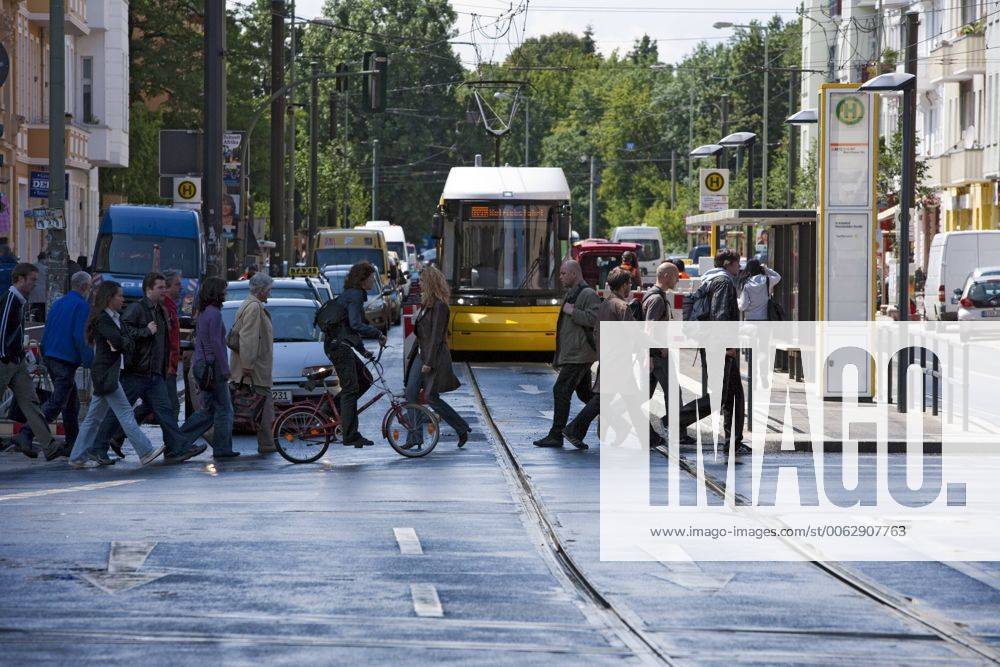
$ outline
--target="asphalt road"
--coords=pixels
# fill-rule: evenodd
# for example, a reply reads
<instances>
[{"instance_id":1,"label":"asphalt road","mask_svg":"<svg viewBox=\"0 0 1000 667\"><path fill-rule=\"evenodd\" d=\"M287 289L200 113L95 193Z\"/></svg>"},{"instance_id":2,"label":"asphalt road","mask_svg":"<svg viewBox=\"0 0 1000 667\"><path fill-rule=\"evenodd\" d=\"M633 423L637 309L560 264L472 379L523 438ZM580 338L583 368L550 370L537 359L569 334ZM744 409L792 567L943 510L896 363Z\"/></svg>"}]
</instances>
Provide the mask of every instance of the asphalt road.
<instances>
[{"instance_id":1,"label":"asphalt road","mask_svg":"<svg viewBox=\"0 0 1000 667\"><path fill-rule=\"evenodd\" d=\"M447 398L474 426L469 444L461 451L447 426L435 451L424 459L402 459L383 442L362 451L335 445L316 465L291 465L276 455L258 457L253 437L236 438L243 458L214 464L206 455L180 465L139 467L134 457L111 468L77 471L60 461L44 464L11 452L0 454L0 663L10 665L100 663L174 664L519 664L981 664L988 658L941 637L922 623L887 607L809 563L613 563L598 560L599 447L593 430L590 451L539 450L529 443L546 431L553 374L545 364L489 361L455 365L464 387ZM871 563L857 569L880 586L917 601L921 610L954 624L977 643L1000 650L1000 568L984 562L963 570L939 563ZM399 329L387 354L390 384L401 387ZM362 431L374 438L385 406L378 404L362 415ZM521 481L502 444L506 443L525 476ZM473 390L472 372L486 401L484 407Z\"/></svg>"}]
</instances>

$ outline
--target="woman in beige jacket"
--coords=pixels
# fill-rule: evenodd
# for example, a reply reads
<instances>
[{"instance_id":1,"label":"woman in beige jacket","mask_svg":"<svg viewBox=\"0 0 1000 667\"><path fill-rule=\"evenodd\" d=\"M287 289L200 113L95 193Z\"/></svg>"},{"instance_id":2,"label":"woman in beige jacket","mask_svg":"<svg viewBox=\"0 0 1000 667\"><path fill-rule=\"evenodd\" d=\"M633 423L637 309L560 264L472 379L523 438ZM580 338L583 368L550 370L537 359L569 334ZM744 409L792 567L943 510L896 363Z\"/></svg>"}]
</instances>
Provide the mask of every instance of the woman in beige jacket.
<instances>
[{"instance_id":1,"label":"woman in beige jacket","mask_svg":"<svg viewBox=\"0 0 1000 667\"><path fill-rule=\"evenodd\" d=\"M249 293L237 312L232 329L227 337L227 344L232 351L230 362L230 380L237 383L249 383L255 392L263 398L263 407L257 430L258 453L270 453L275 451L272 433L274 417L274 406L271 390L272 384L273 350L274 339L271 318L264 305L267 301L273 284L271 277L262 273L257 273L249 281Z\"/></svg>"}]
</instances>

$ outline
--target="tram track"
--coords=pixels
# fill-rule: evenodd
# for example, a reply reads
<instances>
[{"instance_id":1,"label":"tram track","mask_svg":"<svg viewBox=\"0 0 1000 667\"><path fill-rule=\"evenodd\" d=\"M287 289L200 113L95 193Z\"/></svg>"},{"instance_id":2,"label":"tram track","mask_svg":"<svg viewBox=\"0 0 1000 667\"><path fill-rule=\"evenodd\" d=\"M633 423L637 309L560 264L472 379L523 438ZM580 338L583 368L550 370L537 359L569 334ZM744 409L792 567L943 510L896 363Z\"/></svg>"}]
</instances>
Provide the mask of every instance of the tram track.
<instances>
[{"instance_id":1,"label":"tram track","mask_svg":"<svg viewBox=\"0 0 1000 667\"><path fill-rule=\"evenodd\" d=\"M582 609L592 623L602 625L630 649L635 656L645 664L674 665L674 661L660 645L641 627L642 621L633 613L616 604L600 591L576 562L563 543L540 497L514 451L497 425L483 396L471 363L465 362L466 369L477 405L496 443L497 458L529 520L528 524L550 567L564 587L576 593L585 605Z\"/></svg>"}]
</instances>

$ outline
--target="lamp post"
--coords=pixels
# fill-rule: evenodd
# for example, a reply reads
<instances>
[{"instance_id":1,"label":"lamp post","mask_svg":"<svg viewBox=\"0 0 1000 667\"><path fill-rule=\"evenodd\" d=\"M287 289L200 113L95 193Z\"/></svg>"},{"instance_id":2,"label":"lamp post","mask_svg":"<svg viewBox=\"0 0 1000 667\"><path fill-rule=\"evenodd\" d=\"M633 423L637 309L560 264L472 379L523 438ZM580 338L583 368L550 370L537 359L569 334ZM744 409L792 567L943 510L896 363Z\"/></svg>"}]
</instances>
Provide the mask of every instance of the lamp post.
<instances>
[{"instance_id":1,"label":"lamp post","mask_svg":"<svg viewBox=\"0 0 1000 667\"><path fill-rule=\"evenodd\" d=\"M769 112L769 31L767 26L757 26L746 24L737 24L723 21L712 24L715 29L738 28L752 30L756 27L761 28L764 50L763 118L762 135L762 188L761 209L767 209L768 175L768 134Z\"/></svg>"},{"instance_id":2,"label":"lamp post","mask_svg":"<svg viewBox=\"0 0 1000 667\"><path fill-rule=\"evenodd\" d=\"M909 228L910 214L914 201L914 189L913 158L915 146L915 110L916 76L910 73L890 72L873 78L861 85L858 91L881 93L903 93L902 147L902 173L900 199L900 225L898 231L898 263L899 269L898 292L898 321L907 321L909 317ZM906 371L909 365L909 347L904 352L904 358L898 366L898 398L897 405L899 412L907 412Z\"/></svg>"},{"instance_id":3,"label":"lamp post","mask_svg":"<svg viewBox=\"0 0 1000 667\"><path fill-rule=\"evenodd\" d=\"M798 111L789 116L784 122L791 126L797 126L814 124L818 124L818 114L816 110L810 108ZM788 168L790 174L794 173L795 165L794 166L790 153ZM789 208L791 208L792 194L790 191L789 196ZM791 177L789 180L790 188L794 183ZM797 131L797 128L792 127L791 132ZM792 140L789 145L792 145Z\"/></svg>"},{"instance_id":4,"label":"lamp post","mask_svg":"<svg viewBox=\"0 0 1000 667\"><path fill-rule=\"evenodd\" d=\"M718 144L706 144L696 148L689 153L689 160L696 159L715 157L717 169L722 167L722 158L725 148ZM717 251L718 241L718 234L716 226L711 226L709 241L711 255L714 257Z\"/></svg>"},{"instance_id":5,"label":"lamp post","mask_svg":"<svg viewBox=\"0 0 1000 667\"><path fill-rule=\"evenodd\" d=\"M756 134L749 132L736 132L725 137L719 141L719 145L726 147L735 147L737 151L737 164L740 165L739 152L741 148L746 148L747 198L747 208L751 210L754 206L753 195L753 147L757 138ZM746 248L745 256L749 259L751 255L751 237L753 233L752 226L747 224L744 228L744 236Z\"/></svg>"}]
</instances>

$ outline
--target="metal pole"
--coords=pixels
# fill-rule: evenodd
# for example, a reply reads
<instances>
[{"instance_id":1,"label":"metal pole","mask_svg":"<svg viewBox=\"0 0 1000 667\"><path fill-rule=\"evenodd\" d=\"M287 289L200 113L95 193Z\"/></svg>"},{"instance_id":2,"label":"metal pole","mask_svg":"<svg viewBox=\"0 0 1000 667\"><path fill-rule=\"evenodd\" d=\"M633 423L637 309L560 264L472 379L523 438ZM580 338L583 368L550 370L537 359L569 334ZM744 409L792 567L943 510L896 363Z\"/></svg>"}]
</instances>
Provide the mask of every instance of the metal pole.
<instances>
[{"instance_id":1,"label":"metal pole","mask_svg":"<svg viewBox=\"0 0 1000 667\"><path fill-rule=\"evenodd\" d=\"M276 275L278 268L285 257L284 234L284 125L285 103L283 96L277 96L271 101L270 122L270 200L269 204L270 236L275 245L271 252L271 275ZM285 0L272 0L271 33L271 90L273 95L284 87Z\"/></svg>"},{"instance_id":2,"label":"metal pole","mask_svg":"<svg viewBox=\"0 0 1000 667\"><path fill-rule=\"evenodd\" d=\"M676 175L676 150L672 148L671 153L671 210L676 207L677 190Z\"/></svg>"},{"instance_id":3,"label":"metal pole","mask_svg":"<svg viewBox=\"0 0 1000 667\"><path fill-rule=\"evenodd\" d=\"M900 227L898 231L898 258L899 270L898 293L898 320L906 322L909 318L909 249L910 239L909 230L910 212L913 206L914 195L913 166L910 158L914 155L916 96L912 83L904 92L903 97L904 112L903 117L903 151L900 208ZM903 350L903 358L898 370L898 411L907 412L907 396L906 373L909 363L909 347Z\"/></svg>"},{"instance_id":4,"label":"metal pole","mask_svg":"<svg viewBox=\"0 0 1000 667\"><path fill-rule=\"evenodd\" d=\"M768 147L769 103L769 48L768 31L766 27L763 33L764 53L764 79L763 102L762 160L762 186L761 209L768 209ZM752 146L748 165L752 168Z\"/></svg>"},{"instance_id":5,"label":"metal pole","mask_svg":"<svg viewBox=\"0 0 1000 667\"><path fill-rule=\"evenodd\" d=\"M337 95L335 91L331 90L329 94L329 124L328 137L331 162L334 154L334 143L337 133ZM326 227L336 227L337 223L337 212L336 195L331 200Z\"/></svg>"},{"instance_id":6,"label":"metal pole","mask_svg":"<svg viewBox=\"0 0 1000 667\"><path fill-rule=\"evenodd\" d=\"M225 30L225 0L205 0L204 70L205 166L203 182L204 201L203 206L208 252L206 271L208 275L226 278L226 247L223 230L222 206L225 187L223 179L223 137L226 125Z\"/></svg>"},{"instance_id":7,"label":"metal pole","mask_svg":"<svg viewBox=\"0 0 1000 667\"><path fill-rule=\"evenodd\" d=\"M588 238L595 238L596 222L596 191L595 187L596 173L596 156L590 155L590 174L589 207L589 221Z\"/></svg>"},{"instance_id":8,"label":"metal pole","mask_svg":"<svg viewBox=\"0 0 1000 667\"><path fill-rule=\"evenodd\" d=\"M374 139L372 143L372 160L373 164L372 171L372 192L371 215L371 220L378 220L379 180L380 143L378 139Z\"/></svg>"},{"instance_id":9,"label":"metal pole","mask_svg":"<svg viewBox=\"0 0 1000 667\"><path fill-rule=\"evenodd\" d=\"M310 65L311 78L310 133L310 209L308 225L307 248L307 264L314 248L314 240L317 229L318 203L317 199L318 193L318 159L319 127L319 111L318 62L312 61Z\"/></svg>"},{"instance_id":10,"label":"metal pole","mask_svg":"<svg viewBox=\"0 0 1000 667\"><path fill-rule=\"evenodd\" d=\"M48 207L57 211L63 222L62 229L50 228L45 231L47 258L47 271L46 300L49 305L64 294L67 288L67 256L65 206L65 53L64 0L50 0L50 38L49 127L49 190Z\"/></svg>"},{"instance_id":11,"label":"metal pole","mask_svg":"<svg viewBox=\"0 0 1000 667\"><path fill-rule=\"evenodd\" d=\"M346 173L348 162L349 119L349 92L345 86L344 93L344 99L343 103L344 109L343 142L343 168ZM349 225L349 201L345 190L342 206L342 226L346 229Z\"/></svg>"},{"instance_id":12,"label":"metal pole","mask_svg":"<svg viewBox=\"0 0 1000 667\"><path fill-rule=\"evenodd\" d=\"M290 89L287 110L289 114L288 125L288 140L287 192L285 240L286 246L286 259L291 267L298 261L295 245L295 169L296 137L295 107L297 33L296 29L295 0L290 2L290 20L291 24L290 41L289 68Z\"/></svg>"},{"instance_id":13,"label":"metal pole","mask_svg":"<svg viewBox=\"0 0 1000 667\"><path fill-rule=\"evenodd\" d=\"M797 157L797 138L798 130L796 125L789 124L788 129L789 133L787 157L787 177L786 208L791 209L794 203L794 192L796 181ZM788 112L789 116L795 113L795 97L794 93L796 78L796 74L794 71L789 73L788 96Z\"/></svg>"},{"instance_id":14,"label":"metal pole","mask_svg":"<svg viewBox=\"0 0 1000 667\"><path fill-rule=\"evenodd\" d=\"M693 143L693 129L694 107L694 87L692 86L689 90L689 140L687 149L688 157L688 174L689 184L692 188L695 183L694 178L693 163L693 159L690 154L694 148Z\"/></svg>"},{"instance_id":15,"label":"metal pole","mask_svg":"<svg viewBox=\"0 0 1000 667\"><path fill-rule=\"evenodd\" d=\"M524 154L524 166L529 167L529 125L530 121L529 116L529 104L530 98L524 98L525 120Z\"/></svg>"}]
</instances>

